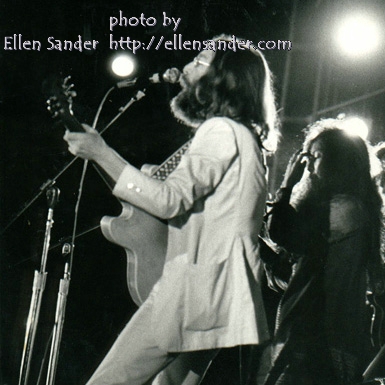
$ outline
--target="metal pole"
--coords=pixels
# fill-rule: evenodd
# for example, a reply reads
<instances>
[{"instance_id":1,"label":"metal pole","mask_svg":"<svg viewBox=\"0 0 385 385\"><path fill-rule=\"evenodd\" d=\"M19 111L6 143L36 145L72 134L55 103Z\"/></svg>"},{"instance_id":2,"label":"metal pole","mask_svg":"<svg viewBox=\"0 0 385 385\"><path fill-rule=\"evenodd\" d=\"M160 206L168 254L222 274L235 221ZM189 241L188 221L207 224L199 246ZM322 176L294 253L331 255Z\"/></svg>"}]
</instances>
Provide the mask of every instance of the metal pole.
<instances>
[{"instance_id":1,"label":"metal pole","mask_svg":"<svg viewBox=\"0 0 385 385\"><path fill-rule=\"evenodd\" d=\"M298 5L298 0L294 0L291 13L291 17L289 31L289 39L293 44L293 49L287 53L284 70L283 77L281 92L280 113L282 121L285 122L285 112L289 90L291 69L292 65L293 56L295 48L294 42L295 38L295 31L297 15ZM271 170L269 170L269 174L268 178L269 182L269 192L274 193L277 188L277 182L276 178L277 170L277 159L276 157L272 164Z\"/></svg>"},{"instance_id":2,"label":"metal pole","mask_svg":"<svg viewBox=\"0 0 385 385\"><path fill-rule=\"evenodd\" d=\"M58 201L60 190L56 187L51 187L47 192L48 205L49 207L46 224L45 237L44 241L40 271L35 271L30 307L28 316L20 370L19 381L19 385L26 385L28 382L29 373L36 333L40 312L42 299L46 281L47 274L45 270L46 266L49 247L51 230L54 222L53 219L53 209Z\"/></svg>"},{"instance_id":3,"label":"metal pole","mask_svg":"<svg viewBox=\"0 0 385 385\"><path fill-rule=\"evenodd\" d=\"M57 303L54 328L49 361L47 375L46 385L53 385L55 381L56 371L58 360L59 354L59 350L62 334L65 316L65 312L70 280L69 267L68 261L65 265L63 278L60 281Z\"/></svg>"}]
</instances>

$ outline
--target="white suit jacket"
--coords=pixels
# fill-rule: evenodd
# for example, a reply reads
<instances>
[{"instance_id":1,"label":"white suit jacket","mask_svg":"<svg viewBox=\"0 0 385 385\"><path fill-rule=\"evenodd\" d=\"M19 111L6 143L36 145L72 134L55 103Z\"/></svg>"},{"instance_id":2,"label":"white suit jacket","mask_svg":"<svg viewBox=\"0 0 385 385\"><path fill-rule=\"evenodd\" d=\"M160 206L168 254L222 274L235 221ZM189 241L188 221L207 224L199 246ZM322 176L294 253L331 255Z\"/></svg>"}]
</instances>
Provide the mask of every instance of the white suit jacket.
<instances>
[{"instance_id":1,"label":"white suit jacket","mask_svg":"<svg viewBox=\"0 0 385 385\"><path fill-rule=\"evenodd\" d=\"M169 233L166 261L162 277L154 287L152 323L160 347L168 351L185 351L261 343L269 337L258 274L260 263L259 256L258 235L262 222L266 197L266 182L264 164L261 150L250 131L244 126L228 118L216 117L208 120L199 127L189 149L182 158L181 162L165 181L160 181L147 176L128 164L119 178L113 191L116 196L160 218L168 219Z\"/></svg>"}]
</instances>

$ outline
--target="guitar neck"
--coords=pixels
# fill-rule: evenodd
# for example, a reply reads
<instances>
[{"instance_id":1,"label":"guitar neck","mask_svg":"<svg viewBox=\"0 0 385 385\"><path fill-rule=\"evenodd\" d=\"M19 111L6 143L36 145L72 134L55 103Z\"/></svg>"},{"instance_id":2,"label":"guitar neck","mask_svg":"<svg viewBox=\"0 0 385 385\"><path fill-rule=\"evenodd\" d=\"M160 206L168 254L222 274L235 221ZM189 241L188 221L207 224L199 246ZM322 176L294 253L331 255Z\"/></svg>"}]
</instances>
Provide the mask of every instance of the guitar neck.
<instances>
[{"instance_id":1,"label":"guitar neck","mask_svg":"<svg viewBox=\"0 0 385 385\"><path fill-rule=\"evenodd\" d=\"M84 132L83 127L73 114L72 109L72 99L75 95L71 85L68 84L69 78L67 77L59 88L59 90L55 96L50 98L47 102L49 106L48 109L52 113L54 118L58 118L65 127L67 129L72 132ZM189 140L163 163L155 169L153 173L149 176L159 180L165 180L168 176L176 168L180 161L182 156L189 147L191 143L191 140ZM111 187L110 182L106 183Z\"/></svg>"},{"instance_id":2,"label":"guitar neck","mask_svg":"<svg viewBox=\"0 0 385 385\"><path fill-rule=\"evenodd\" d=\"M75 118L75 116L70 113L63 113L61 114L60 115L60 119L62 123L66 128L72 132L84 132L84 130L82 126L79 121Z\"/></svg>"}]
</instances>

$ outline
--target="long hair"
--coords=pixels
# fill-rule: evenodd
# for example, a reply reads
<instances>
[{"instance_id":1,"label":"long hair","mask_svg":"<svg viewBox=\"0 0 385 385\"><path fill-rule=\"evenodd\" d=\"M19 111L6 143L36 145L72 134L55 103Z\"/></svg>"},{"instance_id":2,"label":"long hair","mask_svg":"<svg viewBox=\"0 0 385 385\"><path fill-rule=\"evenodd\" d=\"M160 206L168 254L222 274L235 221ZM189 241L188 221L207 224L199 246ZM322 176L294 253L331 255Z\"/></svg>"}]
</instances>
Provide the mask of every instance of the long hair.
<instances>
[{"instance_id":1,"label":"long hair","mask_svg":"<svg viewBox=\"0 0 385 385\"><path fill-rule=\"evenodd\" d=\"M369 279L369 283L372 289L379 289L377 284L382 284L382 276L380 275L383 267L383 262L381 256L381 232L383 227L382 200L376 182L371 173L372 168L371 163L371 150L370 145L357 135L350 135L345 130L338 128L338 120L335 125L330 127L330 119L323 126L322 122L318 122L309 129L305 142L305 150L308 150L315 141L320 141L323 155L322 160L322 166L325 172L325 187L328 194L329 198L337 194L346 194L356 197L363 205L368 216L369 244L370 250L367 257L367 266Z\"/></svg>"},{"instance_id":2,"label":"long hair","mask_svg":"<svg viewBox=\"0 0 385 385\"><path fill-rule=\"evenodd\" d=\"M253 48L235 51L229 50L216 50L214 59L207 72L194 86L193 90L196 101L194 109L197 118L203 120L216 116L225 116L242 123L258 135L267 150L274 152L277 146L279 134L279 127L272 83L272 74L265 59L261 53ZM226 40L227 38L223 36L215 40Z\"/></svg>"}]
</instances>

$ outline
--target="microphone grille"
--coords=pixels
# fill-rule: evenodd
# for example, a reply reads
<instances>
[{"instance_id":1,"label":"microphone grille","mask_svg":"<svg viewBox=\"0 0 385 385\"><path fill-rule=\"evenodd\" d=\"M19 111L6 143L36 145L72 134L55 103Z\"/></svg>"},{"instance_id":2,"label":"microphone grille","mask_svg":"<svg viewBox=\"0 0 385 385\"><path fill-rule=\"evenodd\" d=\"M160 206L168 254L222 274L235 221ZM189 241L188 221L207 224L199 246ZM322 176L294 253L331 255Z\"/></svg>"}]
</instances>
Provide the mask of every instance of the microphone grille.
<instances>
[{"instance_id":1,"label":"microphone grille","mask_svg":"<svg viewBox=\"0 0 385 385\"><path fill-rule=\"evenodd\" d=\"M181 74L180 70L174 67L173 68L167 69L163 75L162 76L164 81L173 84L178 82L181 75Z\"/></svg>"}]
</instances>

